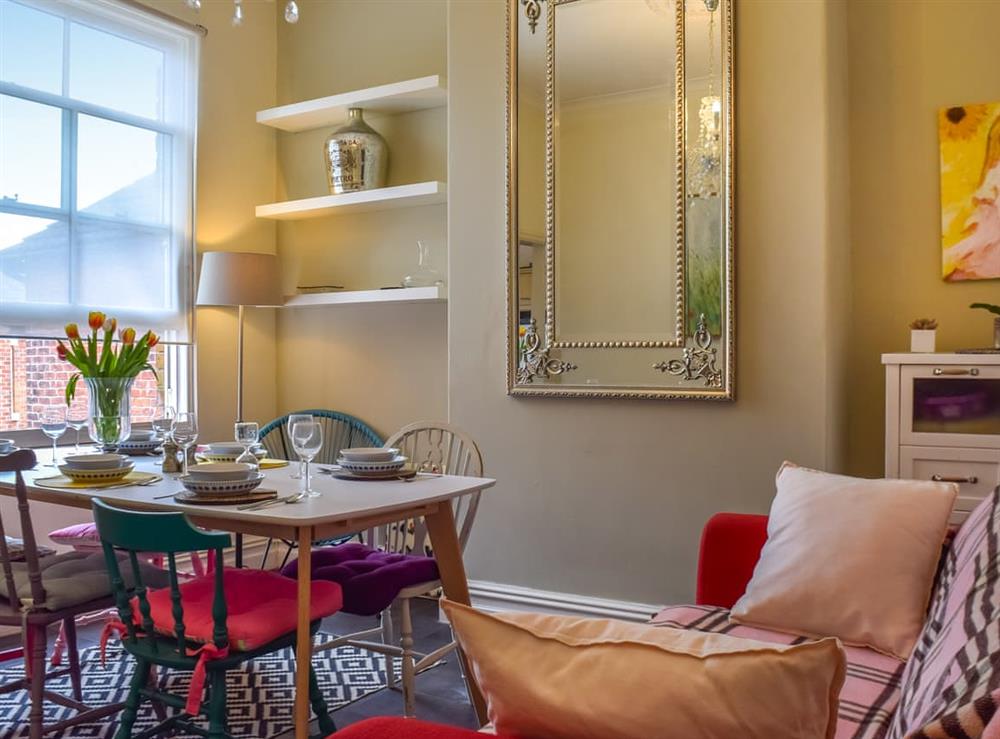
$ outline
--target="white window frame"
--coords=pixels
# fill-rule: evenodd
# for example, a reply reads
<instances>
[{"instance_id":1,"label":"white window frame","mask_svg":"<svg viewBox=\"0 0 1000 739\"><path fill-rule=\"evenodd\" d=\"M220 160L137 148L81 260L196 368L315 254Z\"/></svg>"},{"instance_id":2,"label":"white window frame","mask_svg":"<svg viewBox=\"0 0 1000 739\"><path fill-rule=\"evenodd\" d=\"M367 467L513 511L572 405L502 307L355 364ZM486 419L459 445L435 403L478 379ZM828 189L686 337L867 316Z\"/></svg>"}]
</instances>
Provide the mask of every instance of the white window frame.
<instances>
[{"instance_id":1,"label":"white window frame","mask_svg":"<svg viewBox=\"0 0 1000 739\"><path fill-rule=\"evenodd\" d=\"M165 352L164 389L173 389L179 410L193 409L196 405L195 328L196 251L195 238L196 161L200 40L205 30L125 0L11 0L19 4L64 18L63 66L63 94L55 94L0 80L0 94L54 107L62 111L62 189L59 207L40 206L0 197L0 212L62 221L68 225L71 260L78 254L76 227L77 222L104 222L159 229L169 234L172 266L169 291L175 309L164 311L110 309L122 324L136 324L161 331L161 350ZM162 225L77 211L76 199L78 124L80 114L151 131L170 137L169 171L164 172L165 180L180 179L168 184L172 209ZM164 121L136 115L68 97L70 22L74 22L164 51L164 104L171 113L160 110ZM82 324L89 310L103 310L104 306L75 303L75 279L70 277L70 304L57 306L0 304L0 325L19 321L27 324L28 331L0 331L0 338L58 339L50 327L53 322L63 323L68 310ZM6 431L0 429L0 434L24 446L52 443L37 429ZM59 443L74 443L75 433L66 433ZM184 328L163 329L180 319ZM46 327L38 331L31 330L32 320Z\"/></svg>"}]
</instances>

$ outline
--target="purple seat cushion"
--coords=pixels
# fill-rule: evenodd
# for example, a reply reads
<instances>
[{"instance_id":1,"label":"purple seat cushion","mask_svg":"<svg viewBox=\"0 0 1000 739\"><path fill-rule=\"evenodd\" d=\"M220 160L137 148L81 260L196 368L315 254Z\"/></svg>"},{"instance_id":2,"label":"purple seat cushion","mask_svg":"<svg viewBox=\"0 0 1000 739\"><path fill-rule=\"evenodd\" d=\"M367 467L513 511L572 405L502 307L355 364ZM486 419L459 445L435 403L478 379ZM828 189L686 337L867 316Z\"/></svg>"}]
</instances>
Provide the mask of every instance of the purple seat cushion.
<instances>
[{"instance_id":1,"label":"purple seat cushion","mask_svg":"<svg viewBox=\"0 0 1000 739\"><path fill-rule=\"evenodd\" d=\"M312 579L331 581L340 584L343 595L343 611L356 615L376 615L389 606L403 588L437 580L440 576L434 558L383 552L355 542L335 546L312 550ZM299 562L295 560L283 568L281 574L296 579Z\"/></svg>"}]
</instances>

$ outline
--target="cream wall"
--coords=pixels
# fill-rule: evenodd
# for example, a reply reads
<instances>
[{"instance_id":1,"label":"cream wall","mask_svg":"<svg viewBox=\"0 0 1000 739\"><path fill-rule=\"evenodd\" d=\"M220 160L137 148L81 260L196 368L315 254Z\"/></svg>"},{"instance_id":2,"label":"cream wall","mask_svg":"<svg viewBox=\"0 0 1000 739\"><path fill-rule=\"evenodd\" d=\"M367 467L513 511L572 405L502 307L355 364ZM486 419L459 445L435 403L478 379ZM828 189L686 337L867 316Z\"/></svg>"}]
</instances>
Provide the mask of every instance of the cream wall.
<instances>
[{"instance_id":1,"label":"cream wall","mask_svg":"<svg viewBox=\"0 0 1000 739\"><path fill-rule=\"evenodd\" d=\"M940 221L936 116L939 107L1000 100L1000 77L997 73L996 30L1000 25L1000 2L915 0L904 3L886 0L849 3L851 109L850 113L851 233L853 244L853 315L849 355L850 470L859 474L878 475L883 473L884 377L879 354L909 350L909 321L920 316L938 318L938 351L990 344L993 324L988 314L966 308L971 301L1000 302L1000 288L995 280L946 284L941 278Z\"/></svg>"},{"instance_id":2,"label":"cream wall","mask_svg":"<svg viewBox=\"0 0 1000 739\"><path fill-rule=\"evenodd\" d=\"M844 143L837 126L845 116L843 82L827 70L845 62L843 3L763 0L737 2L737 295L737 402L733 404L510 398L504 391L505 302L504 251L504 2L453 2L449 6L450 249L449 356L451 419L479 440L488 472L501 480L485 497L466 559L473 579L644 602L677 602L691 597L700 527L716 511L765 511L773 494L773 475L784 458L829 469L840 467L841 420L835 412L839 366L829 334L839 320L832 313L846 306L846 284L827 277L827 264L846 258L846 236L830 206L845 196L846 182L830 185L843 166L832 161ZM775 100L795 101L776 108Z\"/></svg>"},{"instance_id":3,"label":"cream wall","mask_svg":"<svg viewBox=\"0 0 1000 739\"><path fill-rule=\"evenodd\" d=\"M284 309L278 314L277 405L280 413L308 407L330 408L356 414L386 435L412 420L447 418L447 310L445 304L336 306ZM301 22L294 26L278 22L277 99L282 104L446 71L446 6L444 0L300 0ZM333 284L352 289L370 289L397 284L416 267L416 240L428 243L433 265L443 273L447 270L446 205L278 223L277 240L286 293L291 294L297 285ZM444 108L396 116L366 115L366 121L386 138L390 153L388 185L447 179L447 117ZM278 199L308 197L328 193L321 146L335 126L298 134L278 133Z\"/></svg>"},{"instance_id":4,"label":"cream wall","mask_svg":"<svg viewBox=\"0 0 1000 739\"><path fill-rule=\"evenodd\" d=\"M273 200L275 188L275 132L255 123L255 111L274 105L276 82L276 19L272 4L261 0L246 3L244 23L238 28L231 25L232 3L205 1L199 14L188 8L183 0L144 0L147 4L184 20L205 26L209 33L202 41L197 180L197 243L199 252L218 250L274 252L275 230L273 223L254 218L254 205ZM197 376L200 441L231 439L236 410L236 308L198 308L197 313ZM274 310L248 308L245 341L245 418L265 422L276 415L275 327Z\"/></svg>"}]
</instances>

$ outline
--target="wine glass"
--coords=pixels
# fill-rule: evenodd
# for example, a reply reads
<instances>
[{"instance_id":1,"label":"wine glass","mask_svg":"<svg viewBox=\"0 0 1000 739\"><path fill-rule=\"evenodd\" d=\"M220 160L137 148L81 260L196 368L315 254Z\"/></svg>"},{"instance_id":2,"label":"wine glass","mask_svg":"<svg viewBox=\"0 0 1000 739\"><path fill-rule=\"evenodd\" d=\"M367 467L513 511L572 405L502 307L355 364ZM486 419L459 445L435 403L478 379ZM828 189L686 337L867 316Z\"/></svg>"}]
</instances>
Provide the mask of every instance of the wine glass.
<instances>
[{"instance_id":1,"label":"wine glass","mask_svg":"<svg viewBox=\"0 0 1000 739\"><path fill-rule=\"evenodd\" d=\"M313 415L301 413L299 414L290 414L288 417L287 428L289 431L289 435L294 424L298 422L304 421L308 422L314 420ZM304 463L300 461L297 467L297 470L292 470L288 476L292 479L302 479L304 467Z\"/></svg>"},{"instance_id":2,"label":"wine glass","mask_svg":"<svg viewBox=\"0 0 1000 739\"><path fill-rule=\"evenodd\" d=\"M323 440L322 427L318 421L311 419L307 421L297 421L291 428L291 437L294 451L298 454L304 464L303 483L302 493L308 497L318 497L320 493L311 489L311 481L309 471L309 464L318 453L322 447Z\"/></svg>"},{"instance_id":3,"label":"wine glass","mask_svg":"<svg viewBox=\"0 0 1000 739\"><path fill-rule=\"evenodd\" d=\"M151 426L154 432L165 441L169 440L172 432L176 413L174 408L170 406L164 406L161 413L152 419Z\"/></svg>"},{"instance_id":4,"label":"wine glass","mask_svg":"<svg viewBox=\"0 0 1000 739\"><path fill-rule=\"evenodd\" d=\"M52 463L48 466L57 467L57 440L64 434L67 429L68 424L67 419L67 410L65 406L60 404L60 405L48 407L41 414L40 427L44 434L52 439Z\"/></svg>"},{"instance_id":5,"label":"wine glass","mask_svg":"<svg viewBox=\"0 0 1000 739\"><path fill-rule=\"evenodd\" d=\"M74 453L78 454L80 451L80 431L87 426L89 417L86 407L82 406L75 407L70 407L67 411L66 419L68 427L74 429L76 433L74 448Z\"/></svg>"},{"instance_id":6,"label":"wine glass","mask_svg":"<svg viewBox=\"0 0 1000 739\"><path fill-rule=\"evenodd\" d=\"M183 460L182 474L188 475L188 457L187 450L196 442L198 435L198 425L196 413L192 412L183 412L177 414L174 420L171 432L173 439L182 450Z\"/></svg>"},{"instance_id":7,"label":"wine glass","mask_svg":"<svg viewBox=\"0 0 1000 739\"><path fill-rule=\"evenodd\" d=\"M234 437L237 442L244 446L244 450L235 461L238 463L245 463L251 465L254 469L259 469L258 461L255 455L251 451L252 447L258 442L259 434L259 425L255 422L236 422L234 425Z\"/></svg>"}]
</instances>

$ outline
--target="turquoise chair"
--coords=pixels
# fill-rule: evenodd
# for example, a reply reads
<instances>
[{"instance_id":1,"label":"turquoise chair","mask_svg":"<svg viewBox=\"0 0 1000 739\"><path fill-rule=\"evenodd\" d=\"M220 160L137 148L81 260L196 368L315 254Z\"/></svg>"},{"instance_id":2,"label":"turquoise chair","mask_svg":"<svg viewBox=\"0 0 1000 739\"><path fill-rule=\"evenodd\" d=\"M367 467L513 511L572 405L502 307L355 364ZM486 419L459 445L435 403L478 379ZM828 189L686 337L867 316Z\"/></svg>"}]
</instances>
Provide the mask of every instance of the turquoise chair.
<instances>
[{"instance_id":1,"label":"turquoise chair","mask_svg":"<svg viewBox=\"0 0 1000 739\"><path fill-rule=\"evenodd\" d=\"M136 736L143 739L177 729L210 739L231 739L226 722L226 672L258 656L296 646L296 582L273 573L216 567L213 574L191 581L179 583L175 553L206 549L214 551L217 563L223 563L223 550L231 545L230 534L197 530L182 513L134 512L114 508L94 498L92 508L105 555L119 617L123 648L137 660L116 739L130 739L141 702L151 701L162 722ZM149 680L153 666L192 671L195 686L200 673L210 696L204 703L196 691L185 698L162 690ZM169 571L169 602L165 590L149 591L141 578L139 554L146 552L166 552ZM318 686L314 670L310 666L309 697L323 737L337 730ZM229 618L239 618L244 638L248 621L255 621L273 637L259 634L256 640L270 639L260 645L250 639L245 646L230 641ZM313 603L319 602L322 615L311 622L311 633L317 633L322 618L340 609L340 591L317 590L313 583ZM138 614L133 610L132 594L126 589L115 550L127 552L134 579ZM201 714L208 718L208 730L192 720ZM181 710L168 718L162 706ZM196 634L199 627L211 624L210 633ZM295 657L311 660L311 653ZM190 619L185 625L185 608Z\"/></svg>"},{"instance_id":2,"label":"turquoise chair","mask_svg":"<svg viewBox=\"0 0 1000 739\"><path fill-rule=\"evenodd\" d=\"M320 464L335 464L342 449L357 447L380 447L384 445L383 439L368 425L357 417L341 412L319 409L307 409L292 414L307 414L320 421L323 433L323 446L314 461ZM266 449L269 457L278 459L297 460L289 435L288 423L289 413L268 423L260 432L260 442ZM282 540L287 548L280 567L284 567L297 545L294 541ZM266 567L273 540L268 539L261 562L261 569ZM327 545L349 540L354 535L318 542Z\"/></svg>"}]
</instances>

